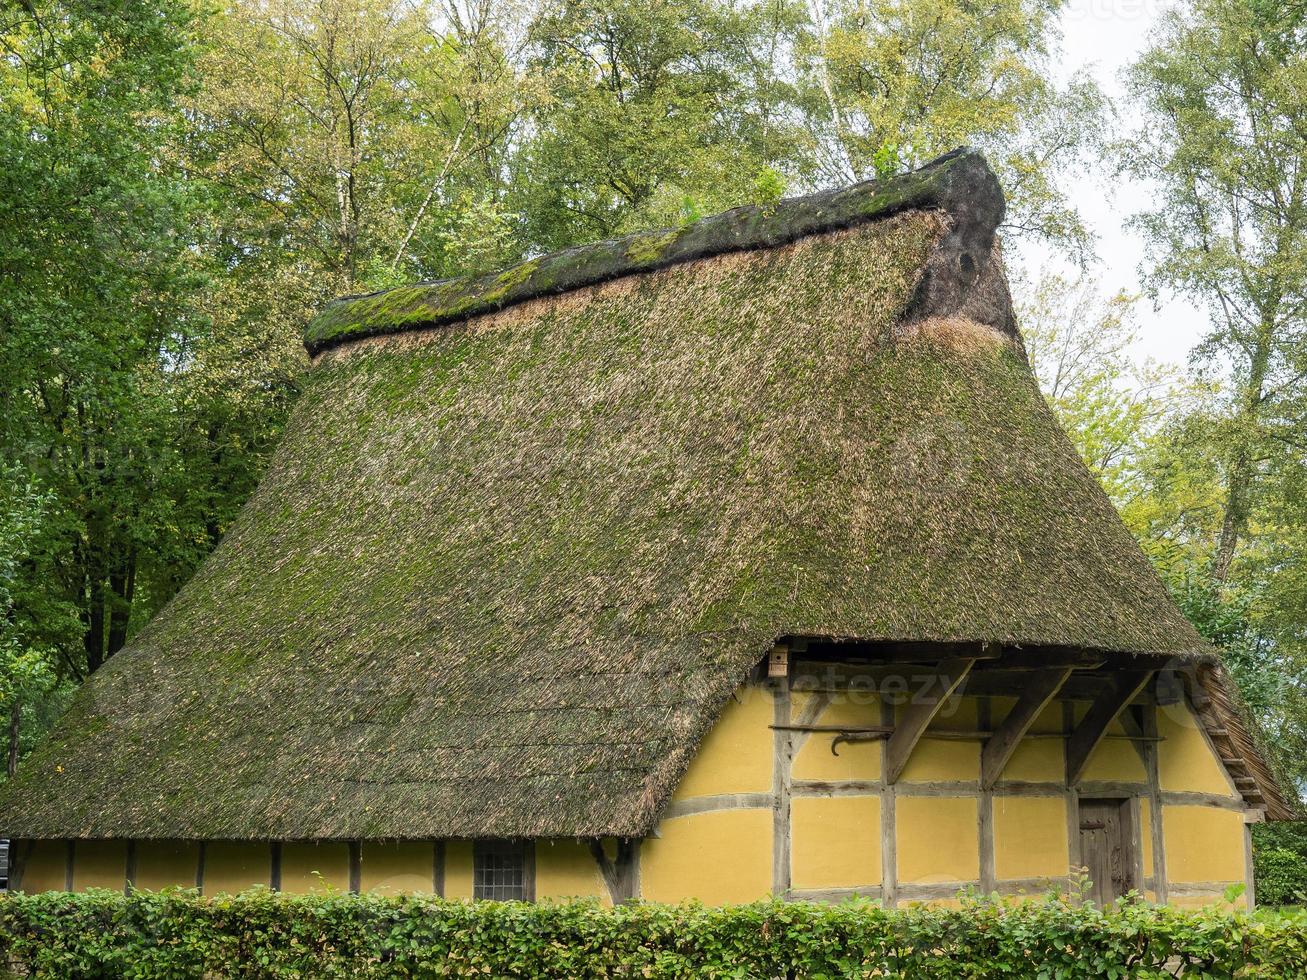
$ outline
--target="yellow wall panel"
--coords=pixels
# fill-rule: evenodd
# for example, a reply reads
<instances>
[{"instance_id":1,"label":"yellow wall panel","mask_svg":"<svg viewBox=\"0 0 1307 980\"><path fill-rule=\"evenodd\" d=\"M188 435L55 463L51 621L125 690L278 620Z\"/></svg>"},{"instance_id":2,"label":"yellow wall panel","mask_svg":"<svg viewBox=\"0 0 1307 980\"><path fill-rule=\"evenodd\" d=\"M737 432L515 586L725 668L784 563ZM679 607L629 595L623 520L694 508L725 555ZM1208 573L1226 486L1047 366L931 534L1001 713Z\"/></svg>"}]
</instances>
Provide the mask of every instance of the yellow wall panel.
<instances>
[{"instance_id":1,"label":"yellow wall panel","mask_svg":"<svg viewBox=\"0 0 1307 980\"><path fill-rule=\"evenodd\" d=\"M281 869L281 891L292 894L319 893L331 891L348 893L350 880L349 844L336 842L318 844L297 842L282 844Z\"/></svg>"},{"instance_id":2,"label":"yellow wall panel","mask_svg":"<svg viewBox=\"0 0 1307 980\"><path fill-rule=\"evenodd\" d=\"M660 837L644 841L641 856L642 895L647 900L674 902L687 898L697 898L709 904L749 902L771 894L772 844L772 814L770 809L739 809L707 812L665 820L659 826Z\"/></svg>"},{"instance_id":3,"label":"yellow wall panel","mask_svg":"<svg viewBox=\"0 0 1307 980\"><path fill-rule=\"evenodd\" d=\"M471 899L473 894L473 845L471 841L459 840L451 840L446 843L445 850L444 879L444 897L454 899Z\"/></svg>"},{"instance_id":4,"label":"yellow wall panel","mask_svg":"<svg viewBox=\"0 0 1307 980\"><path fill-rule=\"evenodd\" d=\"M826 781L847 780L875 780L880 778L882 745L879 741L843 743L838 747L838 755L832 754L831 747L837 733L820 732L809 734L794 758L792 773L793 779ZM880 706L874 694L864 691L846 695L838 695L816 720L817 725L847 725L851 727L864 727L881 725Z\"/></svg>"},{"instance_id":5,"label":"yellow wall panel","mask_svg":"<svg viewBox=\"0 0 1307 980\"><path fill-rule=\"evenodd\" d=\"M909 761L900 777L900 782L956 781L960 780L977 781L979 776L980 743L976 742L933 740L923 738L916 746Z\"/></svg>"},{"instance_id":6,"label":"yellow wall panel","mask_svg":"<svg viewBox=\"0 0 1307 980\"><path fill-rule=\"evenodd\" d=\"M535 887L537 899L587 897L600 897L607 905L608 893L598 866L587 844L566 840L540 840L535 843Z\"/></svg>"},{"instance_id":7,"label":"yellow wall panel","mask_svg":"<svg viewBox=\"0 0 1307 980\"><path fill-rule=\"evenodd\" d=\"M1092 754L1082 776L1082 781L1123 781L1143 783L1147 781L1147 771L1134 744L1121 738L1106 738L1101 741ZM1125 735L1124 730L1118 720L1109 727L1108 732L1115 735Z\"/></svg>"},{"instance_id":8,"label":"yellow wall panel","mask_svg":"<svg viewBox=\"0 0 1307 980\"><path fill-rule=\"evenodd\" d=\"M126 843L121 841L77 841L75 851L73 884L75 892L91 888L106 889L124 891L126 879Z\"/></svg>"},{"instance_id":9,"label":"yellow wall panel","mask_svg":"<svg viewBox=\"0 0 1307 980\"><path fill-rule=\"evenodd\" d=\"M1059 734L1064 732L1062 702L1054 701L1045 706L1027 731L1034 733ZM991 697L991 723L995 728L1004 720L1016 702L1017 698L1001 697Z\"/></svg>"},{"instance_id":10,"label":"yellow wall panel","mask_svg":"<svg viewBox=\"0 0 1307 980\"><path fill-rule=\"evenodd\" d=\"M1066 766L1065 757L1065 742L1061 739L1024 739L1013 754L1003 772L1002 780L1065 783Z\"/></svg>"},{"instance_id":11,"label":"yellow wall panel","mask_svg":"<svg viewBox=\"0 0 1307 980\"><path fill-rule=\"evenodd\" d=\"M915 747L911 756L899 780L907 782L979 780L980 741L937 740L922 738ZM947 700L929 727L930 731L974 731L977 726L977 708L975 698L955 697ZM896 715L901 718L906 707L900 705Z\"/></svg>"},{"instance_id":12,"label":"yellow wall panel","mask_svg":"<svg viewBox=\"0 0 1307 980\"><path fill-rule=\"evenodd\" d=\"M1203 792L1235 796L1218 759L1212 752L1196 718L1185 703L1158 707L1158 733L1164 740L1160 742L1158 759L1160 784L1164 790Z\"/></svg>"},{"instance_id":13,"label":"yellow wall panel","mask_svg":"<svg viewBox=\"0 0 1307 980\"><path fill-rule=\"evenodd\" d=\"M1195 909L1204 908L1215 905L1226 911L1236 908L1240 909L1244 908L1244 902L1242 898L1233 906L1225 902L1223 892L1214 891L1207 893L1180 895L1169 895L1168 900L1168 905L1182 909Z\"/></svg>"},{"instance_id":14,"label":"yellow wall panel","mask_svg":"<svg viewBox=\"0 0 1307 980\"><path fill-rule=\"evenodd\" d=\"M142 841L136 843L136 861L135 888L156 891L171 887L194 888L196 884L199 844L180 841Z\"/></svg>"},{"instance_id":15,"label":"yellow wall panel","mask_svg":"<svg viewBox=\"0 0 1307 980\"><path fill-rule=\"evenodd\" d=\"M978 819L978 800L974 798L899 797L896 801L896 840L898 879L906 883L927 883L978 880L979 874Z\"/></svg>"},{"instance_id":16,"label":"yellow wall panel","mask_svg":"<svg viewBox=\"0 0 1307 980\"><path fill-rule=\"evenodd\" d=\"M44 891L64 891L67 885L66 871L67 867L67 844L63 841L34 841L24 863L20 885L21 891L31 894ZM22 843L21 847L26 851L28 845Z\"/></svg>"},{"instance_id":17,"label":"yellow wall panel","mask_svg":"<svg viewBox=\"0 0 1307 980\"><path fill-rule=\"evenodd\" d=\"M773 698L769 691L757 686L745 686L739 690L702 743L672 799L680 799L712 795L767 791L771 789L774 741L770 727L774 718Z\"/></svg>"},{"instance_id":18,"label":"yellow wall panel","mask_svg":"<svg viewBox=\"0 0 1307 980\"><path fill-rule=\"evenodd\" d=\"M360 890L386 895L407 894L431 894L433 890L435 845L430 842L363 842L360 856Z\"/></svg>"},{"instance_id":19,"label":"yellow wall panel","mask_svg":"<svg viewBox=\"0 0 1307 980\"><path fill-rule=\"evenodd\" d=\"M1245 872L1244 859L1244 822L1241 812L1208 807L1163 805L1164 848L1165 847L1168 880L1172 882L1243 881Z\"/></svg>"},{"instance_id":20,"label":"yellow wall panel","mask_svg":"<svg viewBox=\"0 0 1307 980\"><path fill-rule=\"evenodd\" d=\"M270 882L271 862L271 845L264 843L224 842L210 842L205 846L203 891L204 895L235 894L257 885L269 886Z\"/></svg>"},{"instance_id":21,"label":"yellow wall panel","mask_svg":"<svg viewBox=\"0 0 1307 980\"><path fill-rule=\"evenodd\" d=\"M799 889L843 888L880 884L881 878L880 825L880 800L878 796L825 798L799 797L792 800L791 833L792 887Z\"/></svg>"},{"instance_id":22,"label":"yellow wall panel","mask_svg":"<svg viewBox=\"0 0 1307 980\"><path fill-rule=\"evenodd\" d=\"M995 796L993 800L995 851L995 872L999 879L1062 877L1069 872L1066 802L1064 798L1009 797Z\"/></svg>"}]
</instances>

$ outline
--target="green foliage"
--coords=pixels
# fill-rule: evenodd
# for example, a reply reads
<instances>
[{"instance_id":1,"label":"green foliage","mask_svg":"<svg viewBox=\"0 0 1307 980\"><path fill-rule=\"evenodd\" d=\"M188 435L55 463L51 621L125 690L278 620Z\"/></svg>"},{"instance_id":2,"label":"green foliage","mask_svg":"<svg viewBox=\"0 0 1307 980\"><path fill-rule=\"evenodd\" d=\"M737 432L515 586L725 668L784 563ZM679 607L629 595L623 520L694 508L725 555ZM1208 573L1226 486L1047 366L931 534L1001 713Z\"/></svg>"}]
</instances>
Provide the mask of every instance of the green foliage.
<instances>
[{"instance_id":1,"label":"green foliage","mask_svg":"<svg viewBox=\"0 0 1307 980\"><path fill-rule=\"evenodd\" d=\"M1267 905L1300 905L1307 902L1307 860L1300 854L1289 849L1272 847L1259 849L1254 853L1255 883L1260 901Z\"/></svg>"},{"instance_id":2,"label":"green foliage","mask_svg":"<svg viewBox=\"0 0 1307 980\"><path fill-rule=\"evenodd\" d=\"M1146 124L1120 145L1125 165L1150 180L1157 189L1152 207L1136 219L1151 247L1150 289L1181 292L1210 311L1211 330L1193 355L1195 372L1211 387L1208 402L1176 416L1158 441L1144 469L1143 491L1154 517L1145 542L1200 627L1228 651L1231 667L1292 781L1307 780L1307 574L1307 457L1303 455L1307 365L1307 184L1295 162L1307 156L1307 9L1300 4L1248 3L1241 0L1200 0L1169 9L1130 78Z\"/></svg>"},{"instance_id":3,"label":"green foliage","mask_svg":"<svg viewBox=\"0 0 1307 980\"><path fill-rule=\"evenodd\" d=\"M1258 903L1266 905L1307 905L1307 823L1294 821L1259 824L1253 827L1255 886Z\"/></svg>"},{"instance_id":4,"label":"green foliage","mask_svg":"<svg viewBox=\"0 0 1307 980\"><path fill-rule=\"evenodd\" d=\"M1011 908L995 901L966 899L960 911L913 907L892 912L862 901L835 906L774 902L723 908L629 904L606 910L591 903L459 903L435 899L359 896L289 897L256 890L234 898L201 898L187 892L14 895L0 900L0 958L16 977L84 978L493 976L499 978L909 977L918 978L1077 978L1182 976L1268 978L1296 977L1307 958L1307 915L1241 915L1217 908L1190 913L1123 903L1107 911L1051 900L1030 900Z\"/></svg>"}]
</instances>

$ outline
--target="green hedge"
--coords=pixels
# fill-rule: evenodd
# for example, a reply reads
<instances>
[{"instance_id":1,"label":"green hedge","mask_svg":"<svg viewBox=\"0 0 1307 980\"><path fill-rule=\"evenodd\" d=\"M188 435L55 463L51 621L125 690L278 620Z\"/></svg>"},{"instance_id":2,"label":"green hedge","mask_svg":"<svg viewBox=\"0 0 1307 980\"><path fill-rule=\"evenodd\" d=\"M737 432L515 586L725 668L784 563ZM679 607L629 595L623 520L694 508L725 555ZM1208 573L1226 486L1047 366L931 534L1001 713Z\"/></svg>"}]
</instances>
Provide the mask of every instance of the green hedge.
<instances>
[{"instance_id":1,"label":"green hedge","mask_svg":"<svg viewBox=\"0 0 1307 980\"><path fill-rule=\"evenodd\" d=\"M644 978L1027 977L1070 978L1191 976L1284 978L1307 976L1307 914L1234 914L1216 909L1188 913L1140 905L1123 905L1106 913L1053 900L1032 900L1015 907L968 899L961 909L884 910L873 904L764 903L723 908L632 903L609 911L592 904L461 903L433 899L356 896L290 897L257 890L234 898L201 898L190 892L14 895L0 899L0 953L10 976L59 978L398 977Z\"/></svg>"},{"instance_id":2,"label":"green hedge","mask_svg":"<svg viewBox=\"0 0 1307 980\"><path fill-rule=\"evenodd\" d=\"M1307 903L1307 821L1281 821L1253 826L1255 887L1258 901L1268 905L1298 905Z\"/></svg>"}]
</instances>

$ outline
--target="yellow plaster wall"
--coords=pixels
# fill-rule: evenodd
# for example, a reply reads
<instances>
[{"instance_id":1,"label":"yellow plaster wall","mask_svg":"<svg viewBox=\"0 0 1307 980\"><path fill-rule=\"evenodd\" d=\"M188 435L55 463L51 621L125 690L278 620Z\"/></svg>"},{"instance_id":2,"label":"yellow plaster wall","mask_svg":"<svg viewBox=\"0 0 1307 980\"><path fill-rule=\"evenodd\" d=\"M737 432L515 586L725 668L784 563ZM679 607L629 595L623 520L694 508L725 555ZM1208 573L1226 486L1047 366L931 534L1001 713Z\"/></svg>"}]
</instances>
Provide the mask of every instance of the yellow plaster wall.
<instances>
[{"instance_id":1,"label":"yellow plaster wall","mask_svg":"<svg viewBox=\"0 0 1307 980\"><path fill-rule=\"evenodd\" d=\"M571 840L540 840L535 843L535 889L537 899L588 897L599 897L608 905L608 893L597 863L586 844Z\"/></svg>"},{"instance_id":2,"label":"yellow plaster wall","mask_svg":"<svg viewBox=\"0 0 1307 980\"><path fill-rule=\"evenodd\" d=\"M195 888L199 848L198 844L176 841L143 841L136 844L136 863L135 888L156 891L171 887Z\"/></svg>"},{"instance_id":3,"label":"yellow plaster wall","mask_svg":"<svg viewBox=\"0 0 1307 980\"><path fill-rule=\"evenodd\" d=\"M76 892L92 888L123 891L126 883L126 843L121 841L77 841L75 849L73 876L73 887Z\"/></svg>"},{"instance_id":4,"label":"yellow plaster wall","mask_svg":"<svg viewBox=\"0 0 1307 980\"><path fill-rule=\"evenodd\" d=\"M222 842L209 842L205 848L203 893L207 895L234 894L258 885L268 886L270 882L271 862L271 849L268 843Z\"/></svg>"},{"instance_id":5,"label":"yellow plaster wall","mask_svg":"<svg viewBox=\"0 0 1307 980\"><path fill-rule=\"evenodd\" d=\"M408 842L378 843L364 842L361 847L360 860L360 889L383 895L410 894L430 894L434 891L433 878L435 844L428 842Z\"/></svg>"},{"instance_id":6,"label":"yellow plaster wall","mask_svg":"<svg viewBox=\"0 0 1307 980\"><path fill-rule=\"evenodd\" d=\"M1226 777L1220 761L1213 753L1199 725L1199 721L1185 703L1158 707L1158 734L1164 738L1159 744L1158 764L1160 785L1165 790L1204 792L1230 796L1236 795Z\"/></svg>"},{"instance_id":7,"label":"yellow plaster wall","mask_svg":"<svg viewBox=\"0 0 1307 980\"><path fill-rule=\"evenodd\" d=\"M642 896L647 900L675 902L687 898L697 898L708 904L747 902L766 897L772 891L772 814L770 809L739 809L706 812L665 820L659 826L660 837L647 840L642 844L641 861Z\"/></svg>"},{"instance_id":8,"label":"yellow plaster wall","mask_svg":"<svg viewBox=\"0 0 1307 980\"><path fill-rule=\"evenodd\" d=\"M24 864L21 881L18 886L24 893L33 893L45 891L62 891L66 889L67 845L65 841L37 841L32 844L31 851Z\"/></svg>"},{"instance_id":9,"label":"yellow plaster wall","mask_svg":"<svg viewBox=\"0 0 1307 980\"><path fill-rule=\"evenodd\" d=\"M1120 738L1104 738L1091 755L1082 777L1081 781L1121 781L1147 783L1147 771L1134 743ZM1126 734L1119 721L1114 721L1108 729L1108 733L1119 736Z\"/></svg>"},{"instance_id":10,"label":"yellow plaster wall","mask_svg":"<svg viewBox=\"0 0 1307 980\"><path fill-rule=\"evenodd\" d=\"M875 780L880 778L881 769L882 743L878 741L843 743L838 747L838 756L831 753L831 746L837 733L818 732L809 734L793 759L792 778L802 780L836 781L841 780ZM818 725L847 725L855 728L880 725L880 705L874 694L861 690L851 695L836 695L814 723Z\"/></svg>"},{"instance_id":11,"label":"yellow plaster wall","mask_svg":"<svg viewBox=\"0 0 1307 980\"><path fill-rule=\"evenodd\" d=\"M791 802L791 886L798 889L840 888L874 885L881 883L880 800L878 796L828 798L796 797Z\"/></svg>"},{"instance_id":12,"label":"yellow plaster wall","mask_svg":"<svg viewBox=\"0 0 1307 980\"><path fill-rule=\"evenodd\" d=\"M1167 904L1173 907L1181 909L1198 909L1216 905L1227 911L1232 908L1244 908L1244 903L1242 899L1234 906L1227 904L1224 900L1223 892L1214 892L1191 895L1169 895Z\"/></svg>"},{"instance_id":13,"label":"yellow plaster wall","mask_svg":"<svg viewBox=\"0 0 1307 980\"><path fill-rule=\"evenodd\" d=\"M1164 805L1162 809L1165 847L1168 880L1172 882L1243 881L1245 873L1244 860L1244 822L1241 812L1202 806L1182 806Z\"/></svg>"},{"instance_id":14,"label":"yellow plaster wall","mask_svg":"<svg viewBox=\"0 0 1307 980\"><path fill-rule=\"evenodd\" d=\"M287 843L282 845L281 866L281 891L293 894L336 892L349 892L349 844L336 842L318 844L310 843Z\"/></svg>"},{"instance_id":15,"label":"yellow plaster wall","mask_svg":"<svg viewBox=\"0 0 1307 980\"><path fill-rule=\"evenodd\" d=\"M771 692L757 686L745 686L739 689L701 745L673 796L673 800L712 795L767 791L771 788L774 740L769 726L773 723L774 707Z\"/></svg>"},{"instance_id":16,"label":"yellow plaster wall","mask_svg":"<svg viewBox=\"0 0 1307 980\"><path fill-rule=\"evenodd\" d=\"M1066 800L1059 797L1014 797L994 796L993 801L993 818L995 849L995 872L998 879L1064 877L1069 871Z\"/></svg>"},{"instance_id":17,"label":"yellow plaster wall","mask_svg":"<svg viewBox=\"0 0 1307 980\"><path fill-rule=\"evenodd\" d=\"M1065 758L1064 739L1023 739L1013 754L1004 770L1002 780L1063 783L1065 777ZM1063 729L1061 702L1053 702L1044 709L1029 729L1032 733L1061 733ZM995 697L991 701L992 722L996 727L1007 715L1017 699Z\"/></svg>"},{"instance_id":18,"label":"yellow plaster wall","mask_svg":"<svg viewBox=\"0 0 1307 980\"><path fill-rule=\"evenodd\" d=\"M452 899L471 899L473 895L473 845L471 841L447 841L445 848L444 883L444 897Z\"/></svg>"},{"instance_id":19,"label":"yellow plaster wall","mask_svg":"<svg viewBox=\"0 0 1307 980\"><path fill-rule=\"evenodd\" d=\"M900 778L900 782L955 781L960 780L975 781L979 780L980 741L957 741L922 738L917 744ZM977 708L975 698L955 697L946 702L929 727L929 731L974 731L977 727ZM898 706L896 716L901 718L907 706Z\"/></svg>"},{"instance_id":20,"label":"yellow plaster wall","mask_svg":"<svg viewBox=\"0 0 1307 980\"><path fill-rule=\"evenodd\" d=\"M973 798L909 797L900 795L896 801L896 851L899 882L927 883L975 880L979 879L978 800Z\"/></svg>"}]
</instances>

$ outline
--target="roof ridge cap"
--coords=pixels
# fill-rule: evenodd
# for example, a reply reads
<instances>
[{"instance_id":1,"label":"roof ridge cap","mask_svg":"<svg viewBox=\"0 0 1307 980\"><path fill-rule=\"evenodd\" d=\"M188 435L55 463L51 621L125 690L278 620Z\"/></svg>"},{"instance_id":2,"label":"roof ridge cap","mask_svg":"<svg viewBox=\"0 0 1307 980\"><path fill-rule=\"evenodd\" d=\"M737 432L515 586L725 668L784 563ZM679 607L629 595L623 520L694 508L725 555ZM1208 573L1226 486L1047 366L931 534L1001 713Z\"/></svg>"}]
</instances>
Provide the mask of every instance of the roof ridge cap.
<instances>
[{"instance_id":1,"label":"roof ridge cap","mask_svg":"<svg viewBox=\"0 0 1307 980\"><path fill-rule=\"evenodd\" d=\"M1002 188L984 156L976 149L962 146L906 174L780 200L775 205L743 205L678 228L647 231L552 252L494 273L427 282L332 300L306 327L303 341L310 356L359 338L438 327L543 296L556 295L618 278L726 253L772 248L803 238L847 228L910 210L940 209L955 218L951 237L971 253L987 254L1006 209Z\"/></svg>"}]
</instances>

